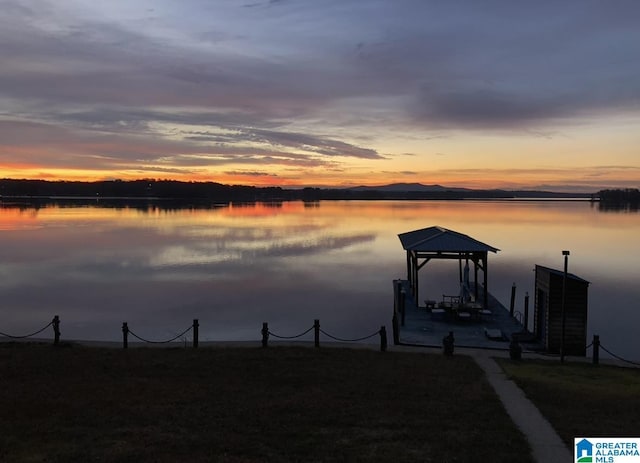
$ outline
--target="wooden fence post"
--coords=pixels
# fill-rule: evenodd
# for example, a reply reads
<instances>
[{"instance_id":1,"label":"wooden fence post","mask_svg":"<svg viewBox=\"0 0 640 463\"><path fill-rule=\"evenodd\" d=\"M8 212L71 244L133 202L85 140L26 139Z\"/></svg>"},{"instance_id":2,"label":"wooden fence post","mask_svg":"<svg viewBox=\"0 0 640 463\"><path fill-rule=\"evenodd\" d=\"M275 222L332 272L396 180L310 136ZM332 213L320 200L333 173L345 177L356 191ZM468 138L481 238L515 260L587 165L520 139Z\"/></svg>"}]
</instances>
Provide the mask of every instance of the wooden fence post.
<instances>
[{"instance_id":1,"label":"wooden fence post","mask_svg":"<svg viewBox=\"0 0 640 463\"><path fill-rule=\"evenodd\" d=\"M318 319L317 319L315 320L314 321L314 335L315 347L318 348L319 346L320 327L320 323Z\"/></svg>"},{"instance_id":2,"label":"wooden fence post","mask_svg":"<svg viewBox=\"0 0 640 463\"><path fill-rule=\"evenodd\" d=\"M446 355L453 355L454 351L454 344L455 342L454 335L453 331L450 331L448 335L444 337L442 341L443 345L443 353Z\"/></svg>"},{"instance_id":3,"label":"wooden fence post","mask_svg":"<svg viewBox=\"0 0 640 463\"><path fill-rule=\"evenodd\" d=\"M128 348L128 333L129 331L127 322L123 322L122 328L123 336L123 348L126 349Z\"/></svg>"},{"instance_id":4,"label":"wooden fence post","mask_svg":"<svg viewBox=\"0 0 640 463\"><path fill-rule=\"evenodd\" d=\"M600 342L599 335L595 335L593 336L592 349L593 347L592 358L593 364L599 364L599 356Z\"/></svg>"},{"instance_id":5,"label":"wooden fence post","mask_svg":"<svg viewBox=\"0 0 640 463\"><path fill-rule=\"evenodd\" d=\"M55 315L52 322L54 333L54 345L57 346L59 345L60 336L60 332L59 327L60 323L59 316Z\"/></svg>"},{"instance_id":6,"label":"wooden fence post","mask_svg":"<svg viewBox=\"0 0 640 463\"><path fill-rule=\"evenodd\" d=\"M199 338L198 340L199 334L199 323L198 319L194 319L193 322L193 348L197 348L198 346Z\"/></svg>"},{"instance_id":7,"label":"wooden fence post","mask_svg":"<svg viewBox=\"0 0 640 463\"><path fill-rule=\"evenodd\" d=\"M387 348L387 337L386 328L385 326L381 326L381 328L379 332L380 336L380 348L381 352L386 352Z\"/></svg>"},{"instance_id":8,"label":"wooden fence post","mask_svg":"<svg viewBox=\"0 0 640 463\"><path fill-rule=\"evenodd\" d=\"M268 343L269 333L268 324L267 322L263 322L262 331L261 329L262 337L262 347L264 348L268 347Z\"/></svg>"}]
</instances>

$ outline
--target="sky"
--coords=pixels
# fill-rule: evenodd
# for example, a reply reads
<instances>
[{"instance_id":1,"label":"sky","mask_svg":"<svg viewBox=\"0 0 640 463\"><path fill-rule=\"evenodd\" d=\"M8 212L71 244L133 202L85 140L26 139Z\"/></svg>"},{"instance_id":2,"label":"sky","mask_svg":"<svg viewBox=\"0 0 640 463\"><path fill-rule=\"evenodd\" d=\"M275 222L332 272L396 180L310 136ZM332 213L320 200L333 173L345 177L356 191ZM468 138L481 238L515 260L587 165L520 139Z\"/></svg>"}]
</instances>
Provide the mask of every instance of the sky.
<instances>
[{"instance_id":1,"label":"sky","mask_svg":"<svg viewBox=\"0 0 640 463\"><path fill-rule=\"evenodd\" d=\"M640 188L640 2L575 0L523 2L484 0L429 1L335 0L108 0L0 0L0 178L87 180L155 178L251 185L342 187L404 182L475 188L537 189L590 192L605 188Z\"/></svg>"}]
</instances>

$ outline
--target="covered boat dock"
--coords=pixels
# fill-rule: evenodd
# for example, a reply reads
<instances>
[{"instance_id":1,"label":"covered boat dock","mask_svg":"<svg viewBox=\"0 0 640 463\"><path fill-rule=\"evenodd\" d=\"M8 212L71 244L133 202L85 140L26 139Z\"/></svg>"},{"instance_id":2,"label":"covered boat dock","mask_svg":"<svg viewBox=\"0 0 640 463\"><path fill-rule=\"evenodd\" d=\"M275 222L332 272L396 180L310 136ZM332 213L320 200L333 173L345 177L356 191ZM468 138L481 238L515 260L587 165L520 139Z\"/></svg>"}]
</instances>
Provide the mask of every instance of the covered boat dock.
<instances>
[{"instance_id":1,"label":"covered boat dock","mask_svg":"<svg viewBox=\"0 0 640 463\"><path fill-rule=\"evenodd\" d=\"M435 226L398 235L406 254L407 278L394 281L394 343L441 347L443 338L453 331L456 346L507 349L509 340L516 339L521 342L533 342L528 348L537 349L534 338L488 290L488 252L498 253L499 249L458 232L441 227ZM433 259L458 260L460 291L455 295L443 295L441 300L425 300L421 303L419 288L419 271ZM473 267L473 281L470 277L471 273L470 262ZM482 282L477 280L482 271Z\"/></svg>"},{"instance_id":2,"label":"covered boat dock","mask_svg":"<svg viewBox=\"0 0 640 463\"><path fill-rule=\"evenodd\" d=\"M479 303L478 271L482 269L483 279L483 287L482 302L484 309L488 307L489 298L488 291L488 252L498 253L499 249L481 242L461 233L438 226L434 226L405 233L398 235L406 254L407 270L407 276L412 296L419 306L419 272L431 259L441 259L458 260L459 266L459 277L462 293L466 290L469 296L472 285L474 289L473 294L474 302ZM473 262L474 276L473 284L469 281L469 261ZM466 264L463 272L462 263L463 259Z\"/></svg>"}]
</instances>

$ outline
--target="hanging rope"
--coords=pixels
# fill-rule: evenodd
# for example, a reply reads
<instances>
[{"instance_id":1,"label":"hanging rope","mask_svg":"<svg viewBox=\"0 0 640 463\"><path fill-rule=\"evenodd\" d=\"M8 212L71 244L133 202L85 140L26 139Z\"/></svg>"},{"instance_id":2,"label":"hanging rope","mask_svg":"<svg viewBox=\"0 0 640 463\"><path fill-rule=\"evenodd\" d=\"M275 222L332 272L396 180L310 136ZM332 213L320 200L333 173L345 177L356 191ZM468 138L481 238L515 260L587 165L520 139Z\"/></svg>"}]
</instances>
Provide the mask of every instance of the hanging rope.
<instances>
[{"instance_id":1,"label":"hanging rope","mask_svg":"<svg viewBox=\"0 0 640 463\"><path fill-rule=\"evenodd\" d=\"M22 339L32 337L40 333L49 327L53 324L53 320L52 322L50 322L45 326L39 330L33 333L27 335L19 336L11 335L1 332L0 333L1 336L7 337L13 339Z\"/></svg>"},{"instance_id":2,"label":"hanging rope","mask_svg":"<svg viewBox=\"0 0 640 463\"><path fill-rule=\"evenodd\" d=\"M334 340L342 342L357 342L365 340L371 338L380 334L380 330L377 331L370 335L361 338L353 339L342 339L331 335L324 331L324 330L320 329L320 332L327 336L328 337Z\"/></svg>"},{"instance_id":3,"label":"hanging rope","mask_svg":"<svg viewBox=\"0 0 640 463\"><path fill-rule=\"evenodd\" d=\"M281 339L295 339L303 336L308 333L315 328L313 326L304 332L298 335L292 336L280 336L275 334L270 331L267 333L271 336Z\"/></svg>"},{"instance_id":4,"label":"hanging rope","mask_svg":"<svg viewBox=\"0 0 640 463\"><path fill-rule=\"evenodd\" d=\"M184 335L193 329L193 325L192 325L181 333L172 338L168 340L160 341L148 340L141 337L136 334L130 330L128 330L128 334L130 334L134 337L141 341L146 343L157 344L162 344L169 343L176 340Z\"/></svg>"},{"instance_id":5,"label":"hanging rope","mask_svg":"<svg viewBox=\"0 0 640 463\"><path fill-rule=\"evenodd\" d=\"M601 344L600 347L601 348L610 355L620 361L628 363L633 365L640 366L640 363L625 359L613 353L607 349Z\"/></svg>"}]
</instances>

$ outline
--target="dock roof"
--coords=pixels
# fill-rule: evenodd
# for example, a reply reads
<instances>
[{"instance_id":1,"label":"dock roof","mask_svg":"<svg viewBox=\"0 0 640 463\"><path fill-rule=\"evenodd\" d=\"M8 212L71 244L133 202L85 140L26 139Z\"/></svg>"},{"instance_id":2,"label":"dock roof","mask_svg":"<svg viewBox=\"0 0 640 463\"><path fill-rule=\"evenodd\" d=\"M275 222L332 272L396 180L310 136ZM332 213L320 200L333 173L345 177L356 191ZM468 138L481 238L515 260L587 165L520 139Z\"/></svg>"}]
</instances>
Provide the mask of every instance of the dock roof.
<instances>
[{"instance_id":1,"label":"dock roof","mask_svg":"<svg viewBox=\"0 0 640 463\"><path fill-rule=\"evenodd\" d=\"M479 241L464 234L438 226L434 226L404 233L398 235L404 249L408 251L427 252L486 252L490 251L496 253L499 249Z\"/></svg>"}]
</instances>

